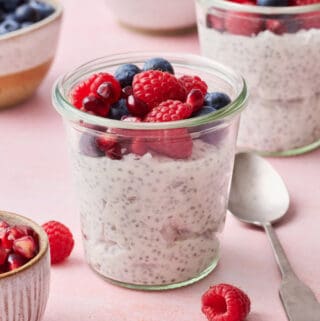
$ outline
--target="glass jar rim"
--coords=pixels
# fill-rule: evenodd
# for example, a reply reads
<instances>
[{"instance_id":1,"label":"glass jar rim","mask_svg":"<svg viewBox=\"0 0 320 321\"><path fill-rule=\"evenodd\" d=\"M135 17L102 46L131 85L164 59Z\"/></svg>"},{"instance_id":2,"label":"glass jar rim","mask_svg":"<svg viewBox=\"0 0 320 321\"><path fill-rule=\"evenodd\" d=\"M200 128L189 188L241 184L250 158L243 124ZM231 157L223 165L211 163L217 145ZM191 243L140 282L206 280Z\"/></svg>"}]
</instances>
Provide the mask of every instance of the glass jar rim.
<instances>
[{"instance_id":1,"label":"glass jar rim","mask_svg":"<svg viewBox=\"0 0 320 321\"><path fill-rule=\"evenodd\" d=\"M56 80L52 90L52 101L55 108L61 116L69 120L81 121L87 124L104 127L128 129L151 130L163 129L186 128L193 127L213 122L221 123L221 121L232 117L239 113L246 105L248 97L248 92L246 83L243 77L228 67L201 56L190 54L181 53L161 52L146 51L142 52L129 52L110 55L98 58L81 65L72 71L63 75ZM143 122L128 122L110 119L97 116L86 113L74 107L66 97L64 87L71 82L84 76L88 76L94 72L99 72L102 68L115 67L123 63L128 63L128 59L140 59L145 60L151 57L162 57L170 59L173 65L178 64L182 66L187 66L189 65L208 73L215 71L223 80L235 87L235 83L237 83L236 96L227 106L214 113L178 121L168 122L149 123Z\"/></svg>"},{"instance_id":2,"label":"glass jar rim","mask_svg":"<svg viewBox=\"0 0 320 321\"><path fill-rule=\"evenodd\" d=\"M212 7L216 8L221 9L239 12L254 13L265 15L276 15L278 14L297 15L306 13L319 12L320 8L320 3L310 4L311 5L295 6L278 7L264 6L258 6L247 4L242 4L226 0L195 0L200 5L204 5L209 8Z\"/></svg>"}]
</instances>

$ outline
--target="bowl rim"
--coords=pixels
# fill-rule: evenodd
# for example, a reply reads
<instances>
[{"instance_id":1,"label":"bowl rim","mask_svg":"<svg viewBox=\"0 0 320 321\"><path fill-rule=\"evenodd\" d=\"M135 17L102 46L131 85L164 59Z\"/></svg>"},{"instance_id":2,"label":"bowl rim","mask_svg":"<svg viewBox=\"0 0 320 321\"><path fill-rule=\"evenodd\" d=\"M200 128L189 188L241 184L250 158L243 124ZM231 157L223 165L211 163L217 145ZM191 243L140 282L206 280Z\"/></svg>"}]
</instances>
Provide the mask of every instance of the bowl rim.
<instances>
[{"instance_id":1,"label":"bowl rim","mask_svg":"<svg viewBox=\"0 0 320 321\"><path fill-rule=\"evenodd\" d=\"M7 217L13 217L18 220L21 220L22 224L26 224L32 227L39 236L39 244L42 244L38 253L35 257L22 266L12 271L0 274L0 284L2 280L8 278L26 270L30 268L41 260L45 255L48 251L49 247L49 243L47 235L41 226L32 220L24 216L14 213L0 210L0 218L6 220Z\"/></svg>"},{"instance_id":2,"label":"bowl rim","mask_svg":"<svg viewBox=\"0 0 320 321\"><path fill-rule=\"evenodd\" d=\"M53 5L56 11L44 19L33 24L29 26L7 33L3 35L0 35L0 44L2 40L6 40L22 36L30 32L32 32L39 29L44 27L54 21L59 19L62 15L63 11L63 6L60 0L40 0L43 2L49 3Z\"/></svg>"}]
</instances>

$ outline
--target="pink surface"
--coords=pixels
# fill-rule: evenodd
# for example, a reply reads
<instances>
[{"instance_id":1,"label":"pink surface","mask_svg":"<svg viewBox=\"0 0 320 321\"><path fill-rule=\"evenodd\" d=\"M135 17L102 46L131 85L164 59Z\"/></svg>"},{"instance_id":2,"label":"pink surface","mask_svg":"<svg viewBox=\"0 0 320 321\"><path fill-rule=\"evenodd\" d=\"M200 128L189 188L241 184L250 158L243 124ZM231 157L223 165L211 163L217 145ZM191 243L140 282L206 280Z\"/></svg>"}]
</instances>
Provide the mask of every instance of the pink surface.
<instances>
[{"instance_id":1,"label":"pink surface","mask_svg":"<svg viewBox=\"0 0 320 321\"><path fill-rule=\"evenodd\" d=\"M200 321L206 320L200 311L200 295L212 284L223 282L232 283L243 288L252 298L252 312L247 321L282 321L286 320L277 292L280 281L280 276L273 258L271 249L263 232L258 229L250 229L228 216L223 238L222 258L218 267L210 276L195 285L183 289L159 293L149 293L127 290L108 284L89 269L84 261L79 226L79 217L73 195L67 154L65 135L61 119L51 106L50 97L50 89L57 76L86 61L93 58L121 51L138 50L154 50L198 52L199 48L196 34L176 37L157 37L134 33L118 26L102 1L70 0L65 2L65 17L58 54L52 70L34 97L28 102L16 108L0 112L0 178L0 209L16 212L30 217L40 223L53 219L63 221L72 228L76 241L76 245L71 258L63 264L52 268L51 292L44 321L87 321L91 320L118 321ZM296 272L315 292L320 300L320 244L319 240L320 218L320 173L319 168L320 150L307 155L295 158L270 160L285 179L291 194L292 206L286 220L276 229Z\"/></svg>"}]
</instances>

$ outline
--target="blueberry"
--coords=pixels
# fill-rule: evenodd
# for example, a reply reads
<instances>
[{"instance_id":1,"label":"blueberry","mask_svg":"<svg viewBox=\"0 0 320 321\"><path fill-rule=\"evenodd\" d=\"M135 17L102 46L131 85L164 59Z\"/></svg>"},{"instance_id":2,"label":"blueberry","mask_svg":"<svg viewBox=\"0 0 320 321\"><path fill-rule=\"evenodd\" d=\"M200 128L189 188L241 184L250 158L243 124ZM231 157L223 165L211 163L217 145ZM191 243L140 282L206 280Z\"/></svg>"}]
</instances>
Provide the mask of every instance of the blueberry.
<instances>
[{"instance_id":1,"label":"blueberry","mask_svg":"<svg viewBox=\"0 0 320 321\"><path fill-rule=\"evenodd\" d=\"M14 20L10 19L7 19L1 23L0 26L0 35L2 35L20 29L20 24L18 23Z\"/></svg>"},{"instance_id":2,"label":"blueberry","mask_svg":"<svg viewBox=\"0 0 320 321\"><path fill-rule=\"evenodd\" d=\"M16 7L22 2L19 0L0 0L0 7L1 7L6 11L12 11L16 9Z\"/></svg>"},{"instance_id":3,"label":"blueberry","mask_svg":"<svg viewBox=\"0 0 320 321\"><path fill-rule=\"evenodd\" d=\"M37 10L32 7L32 6L28 4L24 4L20 6L15 10L14 17L16 21L21 23L26 22L36 22L40 20L40 16Z\"/></svg>"},{"instance_id":4,"label":"blueberry","mask_svg":"<svg viewBox=\"0 0 320 321\"><path fill-rule=\"evenodd\" d=\"M114 74L115 78L119 81L122 88L126 87L127 86L131 86L132 84L133 79L135 75L141 72L141 71L136 65L132 64L125 64L120 66L116 69L116 70Z\"/></svg>"},{"instance_id":5,"label":"blueberry","mask_svg":"<svg viewBox=\"0 0 320 321\"><path fill-rule=\"evenodd\" d=\"M124 99L120 99L120 100L112 105L111 106L108 116L108 117L112 119L119 120L124 116L130 115L126 104L126 100Z\"/></svg>"},{"instance_id":6,"label":"blueberry","mask_svg":"<svg viewBox=\"0 0 320 321\"><path fill-rule=\"evenodd\" d=\"M204 105L209 106L211 106L217 110L218 110L224 107L230 103L231 101L231 100L227 94L220 92L212 92L206 94L204 102Z\"/></svg>"},{"instance_id":7,"label":"blueberry","mask_svg":"<svg viewBox=\"0 0 320 321\"><path fill-rule=\"evenodd\" d=\"M4 21L5 17L5 14L1 9L0 7L0 23Z\"/></svg>"},{"instance_id":8,"label":"blueberry","mask_svg":"<svg viewBox=\"0 0 320 321\"><path fill-rule=\"evenodd\" d=\"M283 7L288 6L288 0L257 0L257 5L260 6L264 6L279 7Z\"/></svg>"},{"instance_id":9,"label":"blueberry","mask_svg":"<svg viewBox=\"0 0 320 321\"><path fill-rule=\"evenodd\" d=\"M80 139L79 144L79 149L81 154L92 157L101 157L105 155L105 153L98 148L96 142L96 136L93 134L87 133L83 133Z\"/></svg>"},{"instance_id":10,"label":"blueberry","mask_svg":"<svg viewBox=\"0 0 320 321\"><path fill-rule=\"evenodd\" d=\"M30 3L30 6L35 9L38 13L40 17L40 20L45 18L51 15L55 10L53 6L47 3L41 2L36 0L32 0Z\"/></svg>"},{"instance_id":11,"label":"blueberry","mask_svg":"<svg viewBox=\"0 0 320 321\"><path fill-rule=\"evenodd\" d=\"M145 61L143 68L144 71L151 70L158 70L174 74L174 70L171 64L166 60L167 59L155 57L157 58L152 58Z\"/></svg>"},{"instance_id":12,"label":"blueberry","mask_svg":"<svg viewBox=\"0 0 320 321\"><path fill-rule=\"evenodd\" d=\"M194 117L203 116L217 111L218 110L210 106L205 106L203 107L198 111L192 115Z\"/></svg>"}]
</instances>

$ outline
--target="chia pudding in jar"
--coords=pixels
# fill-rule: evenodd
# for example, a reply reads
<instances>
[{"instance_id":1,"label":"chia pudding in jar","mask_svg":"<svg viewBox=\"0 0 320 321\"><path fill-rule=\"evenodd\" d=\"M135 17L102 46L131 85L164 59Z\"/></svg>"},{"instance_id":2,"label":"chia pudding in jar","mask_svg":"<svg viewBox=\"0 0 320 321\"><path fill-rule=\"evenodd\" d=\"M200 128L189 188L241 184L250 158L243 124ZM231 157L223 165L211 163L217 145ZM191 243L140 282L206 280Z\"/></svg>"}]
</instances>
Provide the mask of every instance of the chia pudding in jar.
<instances>
[{"instance_id":1,"label":"chia pudding in jar","mask_svg":"<svg viewBox=\"0 0 320 321\"><path fill-rule=\"evenodd\" d=\"M219 258L219 240L225 221L240 113L246 104L247 95L245 83L242 78L227 68L202 57L176 54L153 54L162 57L162 64L157 65L159 58L148 60L150 54L133 53L106 57L89 63L64 76L57 83L53 93L54 105L65 121L80 212L85 256L91 268L110 281L119 285L138 289L157 290L175 288L193 283L209 274L215 267ZM119 81L122 92L118 95L118 85L114 83L114 79ZM122 78L124 68L127 76L131 74L131 80ZM111 104L101 104L102 98ZM164 60L171 63L163 65Z\"/></svg>"},{"instance_id":2,"label":"chia pudding in jar","mask_svg":"<svg viewBox=\"0 0 320 321\"><path fill-rule=\"evenodd\" d=\"M257 151L265 154L282 155L291 155L303 153L320 146L320 2L304 6L305 0L263 0L251 1L197 0L198 28L202 53L208 57L232 67L246 78L250 94L250 104L241 117L238 141L239 147Z\"/></svg>"}]
</instances>

